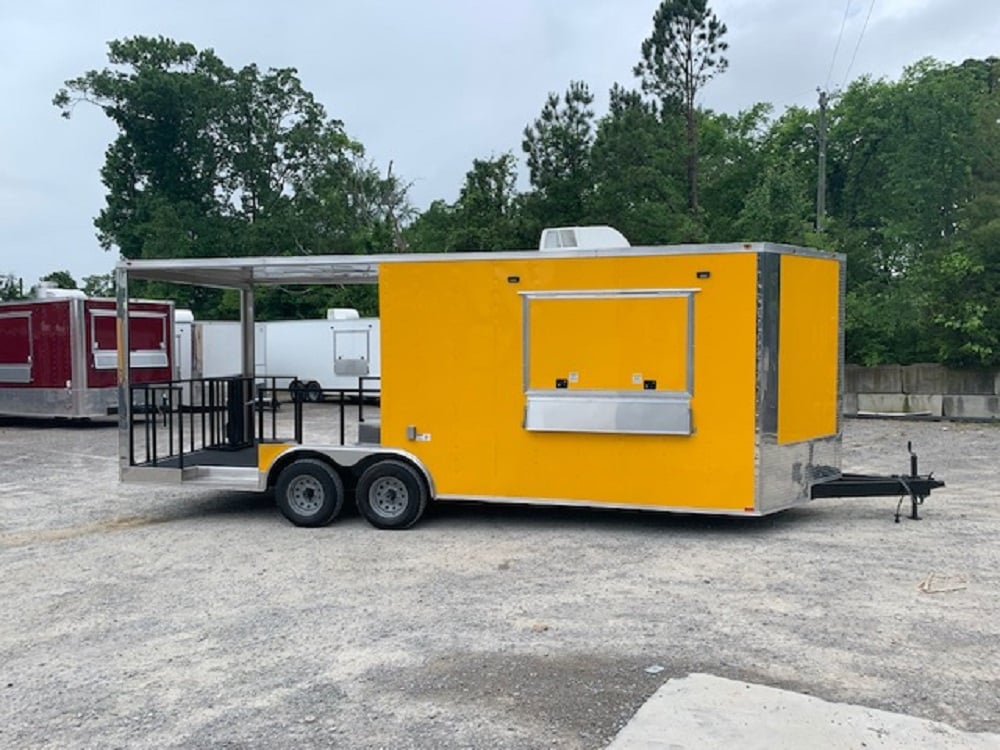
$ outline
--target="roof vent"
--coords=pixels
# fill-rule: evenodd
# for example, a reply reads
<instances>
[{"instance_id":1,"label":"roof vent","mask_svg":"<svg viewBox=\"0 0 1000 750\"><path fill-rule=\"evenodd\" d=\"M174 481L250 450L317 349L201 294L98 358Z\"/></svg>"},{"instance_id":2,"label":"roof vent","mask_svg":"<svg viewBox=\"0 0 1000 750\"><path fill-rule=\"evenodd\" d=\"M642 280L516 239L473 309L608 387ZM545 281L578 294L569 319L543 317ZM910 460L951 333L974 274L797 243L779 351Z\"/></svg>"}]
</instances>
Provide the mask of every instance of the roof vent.
<instances>
[{"instance_id":1,"label":"roof vent","mask_svg":"<svg viewBox=\"0 0 1000 750\"><path fill-rule=\"evenodd\" d=\"M630 247L628 240L617 230L608 225L547 228L542 231L538 250L575 250L614 249Z\"/></svg>"},{"instance_id":2,"label":"roof vent","mask_svg":"<svg viewBox=\"0 0 1000 750\"><path fill-rule=\"evenodd\" d=\"M47 282L43 281L38 284L35 291L35 295L37 299L54 299L77 298L86 298L86 294L82 290L76 289L64 289L56 287L52 282Z\"/></svg>"},{"instance_id":3,"label":"roof vent","mask_svg":"<svg viewBox=\"0 0 1000 750\"><path fill-rule=\"evenodd\" d=\"M327 308L327 320L336 320L359 319L359 313L357 309L351 308Z\"/></svg>"}]
</instances>

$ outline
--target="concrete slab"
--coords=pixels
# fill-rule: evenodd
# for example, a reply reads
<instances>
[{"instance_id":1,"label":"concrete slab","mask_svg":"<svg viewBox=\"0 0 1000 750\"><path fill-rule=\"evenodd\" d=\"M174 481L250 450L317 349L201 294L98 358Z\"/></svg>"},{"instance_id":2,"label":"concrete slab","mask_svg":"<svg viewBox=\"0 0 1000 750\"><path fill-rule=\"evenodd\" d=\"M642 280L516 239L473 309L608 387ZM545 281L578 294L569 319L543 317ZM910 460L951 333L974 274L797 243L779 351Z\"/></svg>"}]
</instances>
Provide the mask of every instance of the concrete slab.
<instances>
[{"instance_id":1,"label":"concrete slab","mask_svg":"<svg viewBox=\"0 0 1000 750\"><path fill-rule=\"evenodd\" d=\"M964 732L942 723L855 705L830 703L808 695L701 674L692 674L685 678L668 681L646 702L610 744L607 750L701 750L705 748L739 748L743 750L801 750L807 748L886 750L912 750L916 748L934 748L938 750L995 750L1000 747L1000 735Z\"/></svg>"}]
</instances>

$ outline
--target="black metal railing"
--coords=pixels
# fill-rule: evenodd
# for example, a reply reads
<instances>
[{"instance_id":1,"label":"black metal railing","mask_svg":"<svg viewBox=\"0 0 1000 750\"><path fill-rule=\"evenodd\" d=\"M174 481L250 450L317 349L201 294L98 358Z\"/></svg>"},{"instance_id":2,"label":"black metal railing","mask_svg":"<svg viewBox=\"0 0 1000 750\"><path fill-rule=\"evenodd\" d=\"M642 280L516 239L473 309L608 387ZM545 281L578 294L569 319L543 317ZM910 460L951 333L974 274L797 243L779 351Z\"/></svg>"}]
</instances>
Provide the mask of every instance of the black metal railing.
<instances>
[{"instance_id":1,"label":"black metal railing","mask_svg":"<svg viewBox=\"0 0 1000 750\"><path fill-rule=\"evenodd\" d=\"M304 400L301 393L286 392L292 407L291 426L286 418L279 422L278 415L282 402L280 396L287 391L277 386L278 381L289 380L278 376L256 377L229 376L130 385L132 416L128 438L130 465L162 466L182 469L197 464L210 451L237 451L253 447L260 442L287 440L302 444L304 436ZM365 397L380 393L378 389L368 388L364 383L378 378L360 378L358 389L312 389L315 398L309 400L337 406L339 442L346 445L347 409L351 399L358 398L358 422L364 422Z\"/></svg>"},{"instance_id":2,"label":"black metal railing","mask_svg":"<svg viewBox=\"0 0 1000 750\"><path fill-rule=\"evenodd\" d=\"M249 447L263 439L275 439L278 435L276 388L273 380L231 376L216 378L202 378L129 385L133 419L129 431L129 460L131 465L145 464L156 466L165 463L184 469L186 459L199 450L236 450ZM264 419L268 409L272 412L269 422Z\"/></svg>"},{"instance_id":3,"label":"black metal railing","mask_svg":"<svg viewBox=\"0 0 1000 750\"><path fill-rule=\"evenodd\" d=\"M381 382L381 376L360 376L358 379L359 383L358 390L358 419L360 423L364 423L364 412L365 396L367 392L372 398L381 398L381 387L368 389L364 386L368 382Z\"/></svg>"}]
</instances>

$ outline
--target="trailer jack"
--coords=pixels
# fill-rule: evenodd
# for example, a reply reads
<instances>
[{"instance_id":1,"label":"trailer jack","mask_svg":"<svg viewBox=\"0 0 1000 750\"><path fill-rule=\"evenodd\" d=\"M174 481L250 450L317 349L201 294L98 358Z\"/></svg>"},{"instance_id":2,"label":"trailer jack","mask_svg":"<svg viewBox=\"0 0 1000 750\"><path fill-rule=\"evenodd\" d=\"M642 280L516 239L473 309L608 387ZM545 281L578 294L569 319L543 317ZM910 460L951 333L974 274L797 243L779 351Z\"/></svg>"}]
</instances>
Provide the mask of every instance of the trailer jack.
<instances>
[{"instance_id":1,"label":"trailer jack","mask_svg":"<svg viewBox=\"0 0 1000 750\"><path fill-rule=\"evenodd\" d=\"M910 463L908 475L885 475L843 474L837 478L811 485L811 495L812 499L840 497L880 497L895 496L899 497L894 518L896 523L900 521L902 504L908 496L911 503L910 520L920 520L919 507L933 490L946 486L944 482L934 478L933 474L920 475L918 469L918 457L912 448L912 442L907 442Z\"/></svg>"}]
</instances>

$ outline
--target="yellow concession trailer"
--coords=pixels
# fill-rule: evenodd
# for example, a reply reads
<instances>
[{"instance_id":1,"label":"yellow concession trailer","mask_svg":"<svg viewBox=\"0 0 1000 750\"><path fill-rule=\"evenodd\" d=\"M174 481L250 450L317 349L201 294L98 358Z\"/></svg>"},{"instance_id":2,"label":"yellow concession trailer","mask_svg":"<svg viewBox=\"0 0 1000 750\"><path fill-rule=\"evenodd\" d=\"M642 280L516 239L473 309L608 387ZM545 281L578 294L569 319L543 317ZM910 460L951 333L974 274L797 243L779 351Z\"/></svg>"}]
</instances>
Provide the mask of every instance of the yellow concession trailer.
<instances>
[{"instance_id":1,"label":"yellow concession trailer","mask_svg":"<svg viewBox=\"0 0 1000 750\"><path fill-rule=\"evenodd\" d=\"M151 386L130 384L127 368L120 367L121 403L135 406L121 414L121 476L124 481L164 481L275 491L278 505L290 521L317 526L332 520L353 495L363 515L379 528L405 528L417 520L431 499L471 500L759 516L790 508L820 496L911 494L915 506L939 483L911 472L909 484L893 481L881 490L841 471L841 398L843 343L844 257L774 244L731 244L463 254L126 261L118 266L119 315L127 315L128 284L136 278L240 289L244 338L242 371L232 378ZM274 402L273 385L253 376L253 290L262 285L378 283L382 337L380 422L360 425L358 439L318 445L302 439L302 405L295 403L292 435L283 437L260 404Z\"/></svg>"}]
</instances>

